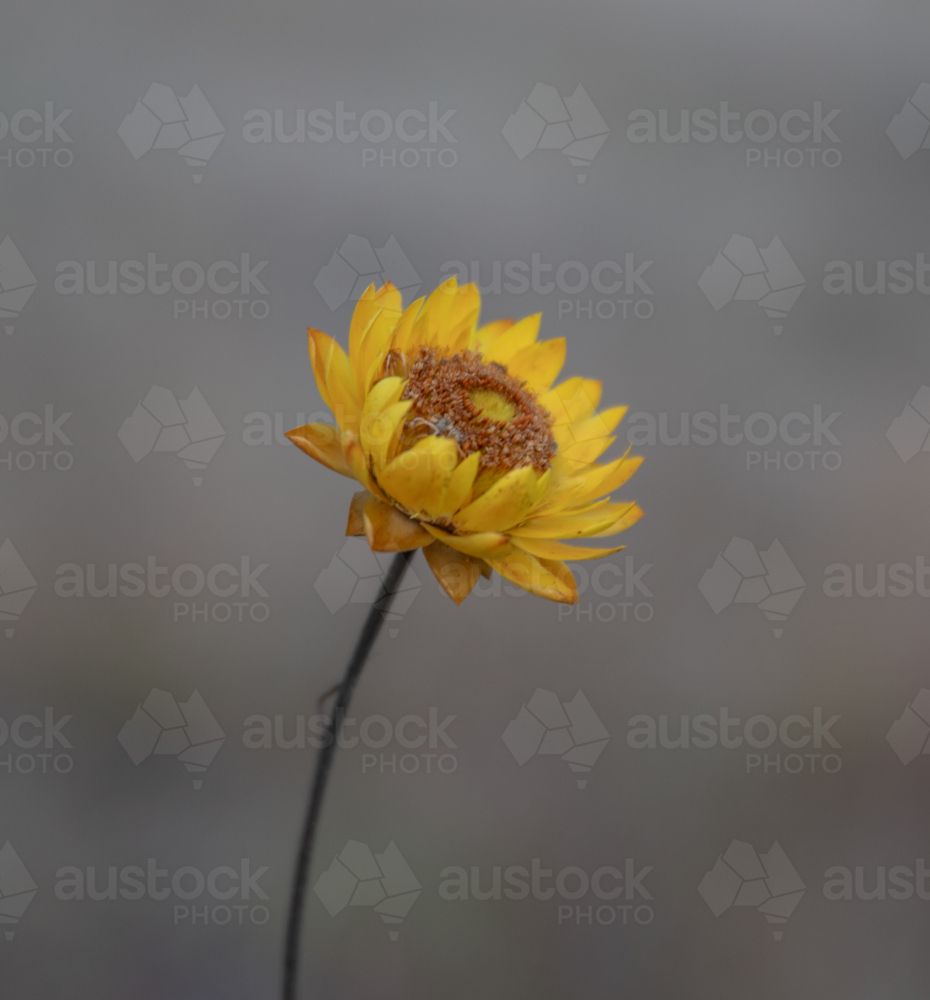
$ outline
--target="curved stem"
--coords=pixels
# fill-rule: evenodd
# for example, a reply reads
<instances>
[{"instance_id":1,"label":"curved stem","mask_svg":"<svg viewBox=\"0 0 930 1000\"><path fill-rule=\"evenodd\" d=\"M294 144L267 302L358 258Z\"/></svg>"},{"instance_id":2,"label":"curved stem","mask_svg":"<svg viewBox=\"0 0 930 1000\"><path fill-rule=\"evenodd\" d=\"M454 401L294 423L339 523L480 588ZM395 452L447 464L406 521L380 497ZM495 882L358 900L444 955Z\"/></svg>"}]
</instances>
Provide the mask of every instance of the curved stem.
<instances>
[{"instance_id":1,"label":"curved stem","mask_svg":"<svg viewBox=\"0 0 930 1000\"><path fill-rule=\"evenodd\" d=\"M354 689L398 587L415 550L396 554L383 582L380 596L370 609L338 690L338 695L330 718L323 735L323 743L317 758L310 797L303 825L291 894L287 925L283 985L283 1000L296 1000L299 960L300 935L305 897L314 841L336 746L336 735L341 729Z\"/></svg>"}]
</instances>

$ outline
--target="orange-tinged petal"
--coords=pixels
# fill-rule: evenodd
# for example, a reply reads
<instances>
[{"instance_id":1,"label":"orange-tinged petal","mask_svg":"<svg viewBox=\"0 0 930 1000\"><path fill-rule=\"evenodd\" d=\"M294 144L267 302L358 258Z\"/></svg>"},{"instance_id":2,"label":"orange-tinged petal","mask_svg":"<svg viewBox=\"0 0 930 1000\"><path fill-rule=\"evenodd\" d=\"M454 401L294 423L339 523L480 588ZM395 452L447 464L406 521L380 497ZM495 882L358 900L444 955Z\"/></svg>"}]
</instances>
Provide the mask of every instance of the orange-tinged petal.
<instances>
[{"instance_id":1,"label":"orange-tinged petal","mask_svg":"<svg viewBox=\"0 0 930 1000\"><path fill-rule=\"evenodd\" d=\"M434 542L423 550L426 560L440 584L451 599L458 605L468 596L481 574L482 561L457 551L439 541Z\"/></svg>"},{"instance_id":2,"label":"orange-tinged petal","mask_svg":"<svg viewBox=\"0 0 930 1000\"><path fill-rule=\"evenodd\" d=\"M535 343L515 353L507 363L507 369L513 376L526 382L529 388L538 394L547 391L565 363L566 347L565 338L556 338L551 340Z\"/></svg>"},{"instance_id":3,"label":"orange-tinged petal","mask_svg":"<svg viewBox=\"0 0 930 1000\"><path fill-rule=\"evenodd\" d=\"M480 496L458 512L454 519L455 527L461 531L504 531L523 520L531 510L536 497L537 477L535 470L528 466L512 470L502 477Z\"/></svg>"},{"instance_id":4,"label":"orange-tinged petal","mask_svg":"<svg viewBox=\"0 0 930 1000\"><path fill-rule=\"evenodd\" d=\"M517 547L538 558L560 560L583 560L600 558L608 556L622 550L626 546L621 546L606 548L595 548L569 545L563 542L552 539L541 539L519 538L514 537L513 542Z\"/></svg>"},{"instance_id":5,"label":"orange-tinged petal","mask_svg":"<svg viewBox=\"0 0 930 1000\"><path fill-rule=\"evenodd\" d=\"M435 539L416 522L391 505L383 502L374 496L365 503L363 513L364 529L370 546L373 551L386 552L398 552L407 551L432 544Z\"/></svg>"},{"instance_id":6,"label":"orange-tinged petal","mask_svg":"<svg viewBox=\"0 0 930 1000\"><path fill-rule=\"evenodd\" d=\"M427 508L432 507L437 513L430 516L438 516L438 509L441 505L442 494L448 484L458 458L457 446L452 439L431 435L421 439L411 448L398 454L380 473L378 479L383 489L411 513L430 512Z\"/></svg>"},{"instance_id":7,"label":"orange-tinged petal","mask_svg":"<svg viewBox=\"0 0 930 1000\"><path fill-rule=\"evenodd\" d=\"M575 603L578 599L577 589L571 573L565 565L556 561L540 560L528 553L515 548L499 559L488 559L489 564L504 577L524 589L538 596L563 603Z\"/></svg>"},{"instance_id":8,"label":"orange-tinged petal","mask_svg":"<svg viewBox=\"0 0 930 1000\"><path fill-rule=\"evenodd\" d=\"M363 517L363 510L365 505L372 496L366 489L353 494L350 504L346 532L346 536L358 536L365 535L365 527Z\"/></svg>"},{"instance_id":9,"label":"orange-tinged petal","mask_svg":"<svg viewBox=\"0 0 930 1000\"><path fill-rule=\"evenodd\" d=\"M338 429L329 424L313 423L290 430L285 434L297 447L325 466L342 475L350 477L354 476L343 453Z\"/></svg>"},{"instance_id":10,"label":"orange-tinged petal","mask_svg":"<svg viewBox=\"0 0 930 1000\"><path fill-rule=\"evenodd\" d=\"M511 326L491 343L484 353L485 360L489 362L498 362L505 365L520 351L533 345L536 341L540 325L542 314L538 313L526 317Z\"/></svg>"},{"instance_id":11,"label":"orange-tinged petal","mask_svg":"<svg viewBox=\"0 0 930 1000\"><path fill-rule=\"evenodd\" d=\"M590 416L596 409L601 397L602 385L601 381L573 377L553 388L541 396L540 402L553 416L555 425L580 421Z\"/></svg>"},{"instance_id":12,"label":"orange-tinged petal","mask_svg":"<svg viewBox=\"0 0 930 1000\"><path fill-rule=\"evenodd\" d=\"M441 516L451 517L465 504L469 501L480 460L480 453L476 452L459 463L451 475L442 504Z\"/></svg>"}]
</instances>

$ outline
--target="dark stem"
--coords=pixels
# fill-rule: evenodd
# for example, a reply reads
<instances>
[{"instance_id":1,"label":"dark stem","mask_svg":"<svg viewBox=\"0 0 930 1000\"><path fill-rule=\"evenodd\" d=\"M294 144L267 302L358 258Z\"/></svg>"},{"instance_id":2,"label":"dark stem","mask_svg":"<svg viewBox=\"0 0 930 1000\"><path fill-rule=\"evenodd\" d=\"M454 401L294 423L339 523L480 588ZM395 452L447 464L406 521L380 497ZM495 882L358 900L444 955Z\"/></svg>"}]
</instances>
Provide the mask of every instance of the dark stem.
<instances>
[{"instance_id":1,"label":"dark stem","mask_svg":"<svg viewBox=\"0 0 930 1000\"><path fill-rule=\"evenodd\" d=\"M283 983L283 1000L296 1000L299 960L300 935L305 897L314 841L336 746L336 734L340 731L355 687L399 585L414 552L410 551L396 554L383 582L379 598L371 607L342 680L338 687L338 695L329 721L324 731L323 744L318 754L311 792L302 831L291 895L287 925Z\"/></svg>"}]
</instances>

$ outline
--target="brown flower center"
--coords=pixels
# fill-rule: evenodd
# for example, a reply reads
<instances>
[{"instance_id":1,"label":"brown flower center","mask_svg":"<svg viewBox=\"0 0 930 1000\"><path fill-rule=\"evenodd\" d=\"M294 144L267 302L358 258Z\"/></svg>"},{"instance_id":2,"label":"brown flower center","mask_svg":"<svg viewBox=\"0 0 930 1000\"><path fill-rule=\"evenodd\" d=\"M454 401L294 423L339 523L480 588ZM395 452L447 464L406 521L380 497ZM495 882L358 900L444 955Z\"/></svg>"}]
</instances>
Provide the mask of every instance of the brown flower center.
<instances>
[{"instance_id":1,"label":"brown flower center","mask_svg":"<svg viewBox=\"0 0 930 1000\"><path fill-rule=\"evenodd\" d=\"M479 352L465 351L452 357L440 357L436 350L421 347L407 362L407 382L402 398L414 400L404 429L404 446L409 447L419 438L432 434L448 437L456 442L463 458L480 451L479 470L507 470L532 465L540 474L548 469L556 446L551 430L552 418L523 383L511 376L502 364L486 362ZM393 370L399 360L389 356L385 370Z\"/></svg>"}]
</instances>

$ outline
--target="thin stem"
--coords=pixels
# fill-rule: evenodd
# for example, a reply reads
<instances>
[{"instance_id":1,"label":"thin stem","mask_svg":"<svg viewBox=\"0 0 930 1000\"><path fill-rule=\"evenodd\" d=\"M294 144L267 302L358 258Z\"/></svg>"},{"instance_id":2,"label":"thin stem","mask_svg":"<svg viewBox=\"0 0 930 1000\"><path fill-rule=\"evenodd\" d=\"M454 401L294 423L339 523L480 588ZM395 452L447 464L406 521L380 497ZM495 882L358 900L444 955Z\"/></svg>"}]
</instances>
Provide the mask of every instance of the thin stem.
<instances>
[{"instance_id":1,"label":"thin stem","mask_svg":"<svg viewBox=\"0 0 930 1000\"><path fill-rule=\"evenodd\" d=\"M296 1000L299 960L299 950L303 908L314 842L328 779L331 769L336 746L336 736L341 728L355 687L408 565L414 552L399 552L394 558L383 582L379 598L371 607L340 685L332 714L324 731L322 747L318 753L310 798L304 820L291 895L287 926L283 984L283 1000Z\"/></svg>"}]
</instances>

